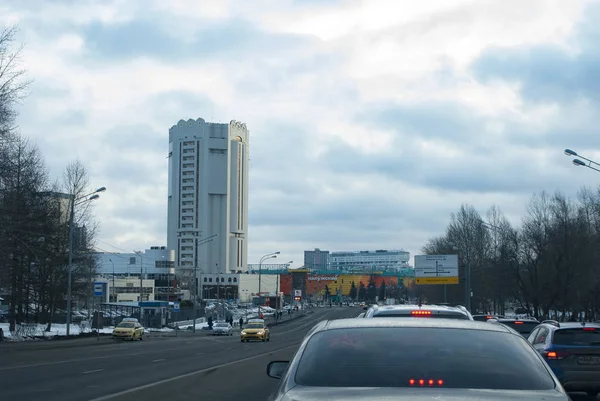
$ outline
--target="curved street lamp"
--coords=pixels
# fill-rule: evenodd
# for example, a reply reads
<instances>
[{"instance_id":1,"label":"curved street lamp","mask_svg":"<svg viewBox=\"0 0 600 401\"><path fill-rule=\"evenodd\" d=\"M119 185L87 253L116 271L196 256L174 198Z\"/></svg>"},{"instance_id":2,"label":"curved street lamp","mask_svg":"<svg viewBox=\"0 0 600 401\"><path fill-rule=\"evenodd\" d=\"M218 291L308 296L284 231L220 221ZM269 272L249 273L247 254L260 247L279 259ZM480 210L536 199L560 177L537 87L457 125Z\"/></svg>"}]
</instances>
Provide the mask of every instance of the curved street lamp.
<instances>
[{"instance_id":1,"label":"curved street lamp","mask_svg":"<svg viewBox=\"0 0 600 401\"><path fill-rule=\"evenodd\" d=\"M74 194L70 194L70 205L69 228L69 236L68 241L69 245L68 260L68 277L67 300L66 330L66 335L70 336L70 328L72 309L72 268L73 250L74 212L75 206L98 199L100 196L97 194L106 191L106 187L103 186L88 194L76 198Z\"/></svg>"},{"instance_id":2,"label":"curved street lamp","mask_svg":"<svg viewBox=\"0 0 600 401\"><path fill-rule=\"evenodd\" d=\"M277 252L270 253L263 256L261 258L259 262L259 267L258 288L258 294L260 300L261 294L262 264L265 260L275 258L280 254L280 251L275 251ZM260 306L259 304L258 310L259 316L260 314Z\"/></svg>"},{"instance_id":3,"label":"curved street lamp","mask_svg":"<svg viewBox=\"0 0 600 401\"><path fill-rule=\"evenodd\" d=\"M592 160L580 155L576 152L570 149L565 149L564 151L565 155L572 157L578 157L574 159L573 158L572 163L576 166L582 166L587 167L595 171L600 172L599 168L592 166L594 165L600 167L600 164ZM586 160L588 163L585 162L580 159Z\"/></svg>"}]
</instances>

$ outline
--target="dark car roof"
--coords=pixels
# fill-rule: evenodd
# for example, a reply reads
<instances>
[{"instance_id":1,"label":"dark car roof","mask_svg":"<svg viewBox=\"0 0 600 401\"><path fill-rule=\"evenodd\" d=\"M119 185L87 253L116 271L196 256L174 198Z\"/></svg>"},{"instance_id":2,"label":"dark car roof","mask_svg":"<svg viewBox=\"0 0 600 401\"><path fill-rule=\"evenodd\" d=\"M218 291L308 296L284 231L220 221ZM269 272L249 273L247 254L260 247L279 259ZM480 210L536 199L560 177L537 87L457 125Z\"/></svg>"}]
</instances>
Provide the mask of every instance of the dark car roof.
<instances>
[{"instance_id":1,"label":"dark car roof","mask_svg":"<svg viewBox=\"0 0 600 401\"><path fill-rule=\"evenodd\" d=\"M339 329L356 328L406 327L407 328L439 328L462 329L514 333L510 329L502 325L495 325L484 322L480 322L468 320L446 319L435 319L409 318L398 319L363 319L349 318L321 322L316 331Z\"/></svg>"},{"instance_id":2,"label":"dark car roof","mask_svg":"<svg viewBox=\"0 0 600 401\"><path fill-rule=\"evenodd\" d=\"M582 322L585 323L579 322L566 322L546 321L542 321L541 324L550 326L558 329L569 328L577 328L590 327L598 329L600 329L600 323L592 322ZM558 323L558 325L555 324Z\"/></svg>"}]
</instances>

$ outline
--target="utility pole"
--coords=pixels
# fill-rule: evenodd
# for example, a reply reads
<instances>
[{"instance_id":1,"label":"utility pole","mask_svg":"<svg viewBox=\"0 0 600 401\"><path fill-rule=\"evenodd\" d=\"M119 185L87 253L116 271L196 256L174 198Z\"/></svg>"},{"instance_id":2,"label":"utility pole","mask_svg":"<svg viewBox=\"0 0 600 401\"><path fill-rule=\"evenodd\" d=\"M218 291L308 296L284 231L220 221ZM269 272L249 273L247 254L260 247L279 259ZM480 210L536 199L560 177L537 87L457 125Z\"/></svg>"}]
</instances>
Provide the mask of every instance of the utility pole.
<instances>
[{"instance_id":1,"label":"utility pole","mask_svg":"<svg viewBox=\"0 0 600 401\"><path fill-rule=\"evenodd\" d=\"M193 332L196 333L196 321L197 311L198 289L198 280L197 276L198 264L198 247L212 241L219 234L215 234L211 236L204 239L200 242L198 242L198 235L195 236L194 264L193 275L193 306L194 310L193 325Z\"/></svg>"},{"instance_id":2,"label":"utility pole","mask_svg":"<svg viewBox=\"0 0 600 401\"><path fill-rule=\"evenodd\" d=\"M113 259L109 259L112 265L112 293L110 296L110 302L116 302L116 297L115 278L115 266L113 261L111 260Z\"/></svg>"},{"instance_id":3,"label":"utility pole","mask_svg":"<svg viewBox=\"0 0 600 401\"><path fill-rule=\"evenodd\" d=\"M69 224L69 232L68 245L69 249L68 256L68 277L67 300L66 330L67 338L70 334L71 312L72 276L72 270L73 248L73 235L74 215L75 199L75 195L71 195L70 209Z\"/></svg>"},{"instance_id":4,"label":"utility pole","mask_svg":"<svg viewBox=\"0 0 600 401\"><path fill-rule=\"evenodd\" d=\"M68 243L69 244L68 259L68 279L67 296L66 335L70 336L70 329L72 309L72 272L73 268L72 264L73 260L73 242L74 220L74 207L83 203L95 200L99 198L98 192L99 193L106 191L106 187L100 187L95 191L86 195L76 198L76 194L70 194L70 203Z\"/></svg>"},{"instance_id":5,"label":"utility pole","mask_svg":"<svg viewBox=\"0 0 600 401\"><path fill-rule=\"evenodd\" d=\"M140 256L140 287L139 308L139 320L141 324L142 322L142 310L141 303L143 300L143 258L140 250L139 252L135 252Z\"/></svg>"},{"instance_id":6,"label":"utility pole","mask_svg":"<svg viewBox=\"0 0 600 401\"><path fill-rule=\"evenodd\" d=\"M466 278L465 282L466 292L466 305L465 305L468 311L471 312L471 267L469 258L467 255L466 272Z\"/></svg>"}]
</instances>

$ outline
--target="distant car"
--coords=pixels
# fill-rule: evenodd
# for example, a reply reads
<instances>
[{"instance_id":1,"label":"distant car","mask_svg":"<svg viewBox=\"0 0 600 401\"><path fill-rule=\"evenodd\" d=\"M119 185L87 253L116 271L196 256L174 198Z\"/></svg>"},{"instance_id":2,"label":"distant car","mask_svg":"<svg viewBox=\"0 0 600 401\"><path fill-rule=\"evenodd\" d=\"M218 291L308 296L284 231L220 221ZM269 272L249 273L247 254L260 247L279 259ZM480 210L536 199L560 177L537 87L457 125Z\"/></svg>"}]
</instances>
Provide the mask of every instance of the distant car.
<instances>
[{"instance_id":1,"label":"distant car","mask_svg":"<svg viewBox=\"0 0 600 401\"><path fill-rule=\"evenodd\" d=\"M246 325L242 328L240 335L241 342L248 342L252 340L266 341L270 341L270 331L268 327L263 319L250 319Z\"/></svg>"},{"instance_id":2,"label":"distant car","mask_svg":"<svg viewBox=\"0 0 600 401\"><path fill-rule=\"evenodd\" d=\"M504 318L504 316L500 315L481 314L477 314L475 315L471 315L473 316L473 320L478 321L482 321L484 322L490 319L495 319Z\"/></svg>"},{"instance_id":3,"label":"distant car","mask_svg":"<svg viewBox=\"0 0 600 401\"><path fill-rule=\"evenodd\" d=\"M144 331L144 327L139 323L137 319L130 318L126 318L114 328L112 335L112 339L128 339L132 341L136 339L143 340L145 332Z\"/></svg>"},{"instance_id":4,"label":"distant car","mask_svg":"<svg viewBox=\"0 0 600 401\"><path fill-rule=\"evenodd\" d=\"M267 367L267 375L282 380L273 400L280 401L303 400L369 401L374 400L506 400L570 400L557 379L543 359L524 338L504 325L470 321L463 319L362 319L350 318L319 323L308 333L291 361L271 361Z\"/></svg>"},{"instance_id":5,"label":"distant car","mask_svg":"<svg viewBox=\"0 0 600 401\"><path fill-rule=\"evenodd\" d=\"M229 323L223 322L217 322L213 327L212 334L215 335L224 335L231 336L233 335L233 331L232 327Z\"/></svg>"},{"instance_id":6,"label":"distant car","mask_svg":"<svg viewBox=\"0 0 600 401\"><path fill-rule=\"evenodd\" d=\"M452 319L473 320L473 318L466 308L459 306L433 305L414 305L407 304L403 305L397 305L379 306L375 305L369 308L365 314L364 318L388 318L405 317L428 318L441 318Z\"/></svg>"},{"instance_id":7,"label":"distant car","mask_svg":"<svg viewBox=\"0 0 600 401\"><path fill-rule=\"evenodd\" d=\"M557 377L567 391L580 391L587 392L588 396L597 397L600 391L600 324L596 323L574 322L558 322L554 320L546 320L533 329L528 340L543 357L554 372Z\"/></svg>"},{"instance_id":8,"label":"distant car","mask_svg":"<svg viewBox=\"0 0 600 401\"><path fill-rule=\"evenodd\" d=\"M492 323L500 323L506 325L510 327L526 338L529 336L533 329L539 325L539 321L534 318L515 319L505 318L494 318L486 321Z\"/></svg>"}]
</instances>

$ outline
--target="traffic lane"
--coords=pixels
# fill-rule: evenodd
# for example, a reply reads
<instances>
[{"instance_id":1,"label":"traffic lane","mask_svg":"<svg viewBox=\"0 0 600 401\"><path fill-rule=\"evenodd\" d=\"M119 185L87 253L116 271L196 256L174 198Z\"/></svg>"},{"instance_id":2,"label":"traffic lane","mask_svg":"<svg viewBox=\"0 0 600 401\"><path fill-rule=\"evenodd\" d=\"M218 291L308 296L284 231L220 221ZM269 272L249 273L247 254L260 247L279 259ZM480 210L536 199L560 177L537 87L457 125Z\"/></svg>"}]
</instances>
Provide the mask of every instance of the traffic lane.
<instances>
[{"instance_id":1,"label":"traffic lane","mask_svg":"<svg viewBox=\"0 0 600 401\"><path fill-rule=\"evenodd\" d=\"M308 316L295 322L294 327L289 327L290 323L278 327L285 330L274 330L273 341L266 343L241 343L238 336L221 338L217 337L197 338L179 342L179 348L170 347L163 349L159 348L145 353L141 352L105 358L74 360L60 366L50 365L38 365L24 368L0 369L3 379L7 383L2 392L4 396L17 398L21 400L38 399L41 391L50 394L46 399L58 393L62 401L88 399L92 396L98 396L162 380L169 377L185 374L189 372L258 355L262 352L298 344L306 332L317 322L324 318L347 317L334 310ZM137 342L132 344L139 349L148 345ZM31 378L35 378L36 385L31 387Z\"/></svg>"},{"instance_id":2,"label":"traffic lane","mask_svg":"<svg viewBox=\"0 0 600 401\"><path fill-rule=\"evenodd\" d=\"M228 401L269 401L274 394L280 381L266 376L266 367L271 360L291 360L299 346L299 342L291 348L279 351L273 351L254 359L242 361L230 365L218 367L193 375L174 380L151 387L138 389L110 399L112 401L133 401L164 400L168 399L177 400ZM93 400L97 401L109 401L107 400Z\"/></svg>"},{"instance_id":3,"label":"traffic lane","mask_svg":"<svg viewBox=\"0 0 600 401\"><path fill-rule=\"evenodd\" d=\"M172 398L174 393L178 395L177 399L183 398L180 394L184 391L192 395L199 395L203 399L226 400L236 398L264 400L273 392L277 385L277 381L266 376L266 364L271 360L283 358L287 361L293 356L308 330L316 323L324 318L332 319L354 317L355 311L344 309L326 311L326 315L315 319L289 336L283 344L279 340L265 343L243 343L246 349L260 347L261 352L248 357L243 354L238 354L236 358L220 359L221 363L214 362L207 368L203 368L180 375L174 373L165 379L152 381L142 386L132 386L122 391L94 399L94 401L100 401L134 399L160 399L159 393L164 392L165 396ZM254 378L250 381L245 378L249 375Z\"/></svg>"},{"instance_id":4,"label":"traffic lane","mask_svg":"<svg viewBox=\"0 0 600 401\"><path fill-rule=\"evenodd\" d=\"M72 350L71 358L57 360L52 358L41 361L38 354L34 364L29 364L21 358L18 364L12 364L6 361L0 369L6 379L15 379L11 381L17 384L23 375L20 371L26 370L28 374L33 373L38 377L43 377L49 379L60 378L60 375L100 369L107 369L114 365L134 367L152 357L153 361L174 360L184 359L194 355L223 351L228 351L240 346L239 335L231 336L209 336L181 338L180 341L166 344L151 344L147 342L127 342L117 341L121 345L115 348L111 348L109 353L105 348L101 354L93 353L80 354L88 350L80 348ZM284 336L289 332L293 332L306 325L314 325L313 319L298 319L296 323L273 328L273 339L280 335ZM322 316L315 316L319 320ZM65 355L59 354L63 359ZM57 354L52 352L53 357Z\"/></svg>"},{"instance_id":5,"label":"traffic lane","mask_svg":"<svg viewBox=\"0 0 600 401\"><path fill-rule=\"evenodd\" d=\"M100 340L101 345L91 345L78 342L71 347L67 348L61 345L57 348L45 348L51 345L44 343L37 344L33 343L26 347L20 348L20 344L8 345L0 348L0 354L2 357L2 366L29 365L54 362L64 360L87 359L125 352L132 347L132 343L128 341L114 340L111 338L101 337ZM190 334L186 333L176 337L174 333L172 337L159 337L149 336L142 342L149 348L154 348L157 342L165 342L167 347L180 347L176 344L184 339L198 338L196 337L205 338L208 334ZM305 317L295 319L279 326L272 326L274 333L280 329L284 330L300 326L305 319L312 315L319 316L325 312L319 310L319 313L310 314ZM19 351L9 350L4 353L2 350L14 346ZM98 342L97 340L90 339L91 343ZM70 340L58 340L61 341L72 341Z\"/></svg>"}]
</instances>

